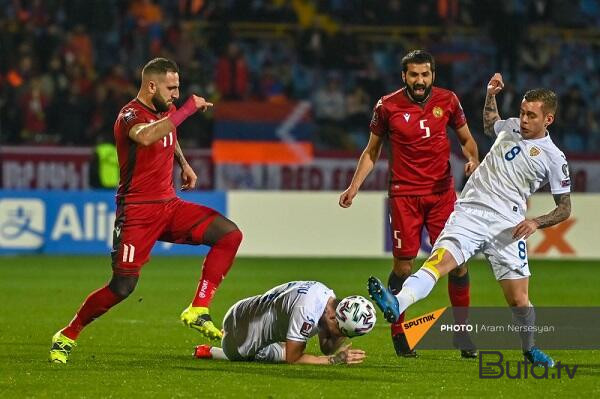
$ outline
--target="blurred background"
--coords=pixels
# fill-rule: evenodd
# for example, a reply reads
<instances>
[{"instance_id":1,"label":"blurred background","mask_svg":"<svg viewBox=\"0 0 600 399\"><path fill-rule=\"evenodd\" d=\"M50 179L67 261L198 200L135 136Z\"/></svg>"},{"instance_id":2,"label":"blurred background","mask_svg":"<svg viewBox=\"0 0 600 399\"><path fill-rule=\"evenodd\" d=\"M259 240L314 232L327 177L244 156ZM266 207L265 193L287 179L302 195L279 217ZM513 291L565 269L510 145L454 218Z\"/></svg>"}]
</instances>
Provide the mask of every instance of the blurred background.
<instances>
[{"instance_id":1,"label":"blurred background","mask_svg":"<svg viewBox=\"0 0 600 399\"><path fill-rule=\"evenodd\" d=\"M112 186L98 178L100 152L98 145L112 141L112 127L119 109L137 94L141 67L151 58L163 55L179 63L183 99L194 92L216 103L213 111L191 117L177 131L183 150L199 177L198 189L235 195L236 190L302 190L338 193L349 184L358 156L368 141L371 110L381 96L402 87L400 58L413 48L425 48L437 58L436 84L457 92L483 158L492 141L482 134L482 111L486 84L493 72L502 72L507 86L497 99L501 117L516 116L524 90L546 85L559 95L559 112L551 130L552 139L569 157L574 192L600 192L600 2L596 0L426 0L422 1L330 0L0 0L0 146L2 189L70 190L79 193ZM387 188L387 164L381 161L362 188L380 193ZM451 132L454 149L452 162L458 190L463 183L462 157ZM230 143L248 143L245 152ZM264 143L275 144L273 152L265 150Z\"/></svg>"}]
</instances>

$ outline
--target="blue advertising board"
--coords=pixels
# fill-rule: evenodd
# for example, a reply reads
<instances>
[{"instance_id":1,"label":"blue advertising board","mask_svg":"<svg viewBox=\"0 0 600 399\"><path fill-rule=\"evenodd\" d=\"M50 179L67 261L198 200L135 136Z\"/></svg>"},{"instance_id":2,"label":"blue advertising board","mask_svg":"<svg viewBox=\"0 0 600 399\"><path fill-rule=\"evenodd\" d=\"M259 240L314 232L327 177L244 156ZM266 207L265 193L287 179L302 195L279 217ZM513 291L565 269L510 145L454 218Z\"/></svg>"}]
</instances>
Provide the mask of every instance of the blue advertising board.
<instances>
[{"instance_id":1,"label":"blue advertising board","mask_svg":"<svg viewBox=\"0 0 600 399\"><path fill-rule=\"evenodd\" d=\"M51 254L109 254L112 244L113 231L116 205L114 191L12 191L0 190L0 254L36 253ZM185 200L208 206L226 215L227 211L225 192L197 192L195 193L181 193L180 197ZM152 255L201 255L207 253L208 247L157 242L152 251Z\"/></svg>"}]
</instances>

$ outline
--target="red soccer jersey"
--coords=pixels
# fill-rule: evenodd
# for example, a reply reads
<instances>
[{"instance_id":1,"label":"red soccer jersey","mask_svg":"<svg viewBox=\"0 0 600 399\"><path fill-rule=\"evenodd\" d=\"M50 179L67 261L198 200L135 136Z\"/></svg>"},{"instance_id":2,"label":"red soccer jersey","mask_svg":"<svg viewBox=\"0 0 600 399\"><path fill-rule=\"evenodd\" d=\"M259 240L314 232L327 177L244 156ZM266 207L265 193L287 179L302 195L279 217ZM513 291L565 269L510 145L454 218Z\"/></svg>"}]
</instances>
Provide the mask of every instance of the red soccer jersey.
<instances>
[{"instance_id":1,"label":"red soccer jersey","mask_svg":"<svg viewBox=\"0 0 600 399\"><path fill-rule=\"evenodd\" d=\"M146 147L137 144L129 138L129 131L136 124L153 122L162 118L175 110L174 105L167 113L158 113L146 106L135 98L121 109L114 126L114 132L120 168L120 181L117 193L117 203L159 202L176 197L173 181L173 171L174 151L177 137L175 129L160 140Z\"/></svg>"},{"instance_id":2,"label":"red soccer jersey","mask_svg":"<svg viewBox=\"0 0 600 399\"><path fill-rule=\"evenodd\" d=\"M456 95L451 91L433 86L429 99L423 104L417 104L410 99L404 88L383 97L375 105L369 131L379 136L387 136L389 143L389 171L390 175L389 192L390 196L405 195L426 195L441 192L453 188L454 184L450 169L450 144L446 131L447 124L456 130L466 124L466 118Z\"/></svg>"}]
</instances>

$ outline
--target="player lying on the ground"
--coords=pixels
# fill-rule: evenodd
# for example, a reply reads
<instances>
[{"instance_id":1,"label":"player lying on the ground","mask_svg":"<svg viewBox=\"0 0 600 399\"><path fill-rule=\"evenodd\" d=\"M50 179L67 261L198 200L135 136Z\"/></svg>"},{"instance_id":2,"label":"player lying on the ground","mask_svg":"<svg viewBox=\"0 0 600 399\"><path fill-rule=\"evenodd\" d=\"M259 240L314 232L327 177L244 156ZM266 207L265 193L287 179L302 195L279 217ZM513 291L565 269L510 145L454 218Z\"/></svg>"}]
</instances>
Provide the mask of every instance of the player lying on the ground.
<instances>
[{"instance_id":1,"label":"player lying on the ground","mask_svg":"<svg viewBox=\"0 0 600 399\"><path fill-rule=\"evenodd\" d=\"M521 326L534 327L535 313L528 296L529 270L525 240L538 229L553 226L567 219L571 213L569 171L565 156L553 143L546 128L553 122L557 106L556 94L549 89L536 89L528 91L523 98L520 109L520 117L500 120L494 96L503 88L502 76L496 73L489 82L484 110L484 132L489 135L497 135L495 142L484 160L467 182L444 229L434 245L431 256L418 271L408 278L396 296L386 289L380 281L372 276L369 280L369 292L389 322L395 322L404 310L417 301L426 297L440 278L461 265L477 253L482 252L488 260L512 311L515 322ZM525 218L526 202L533 192L548 182L557 207L548 214L531 219ZM553 359L534 346L533 328L525 329L531 332L520 333L523 352L528 361L554 367Z\"/></svg>"},{"instance_id":2,"label":"player lying on the ground","mask_svg":"<svg viewBox=\"0 0 600 399\"><path fill-rule=\"evenodd\" d=\"M283 362L298 364L360 364L366 356L364 351L357 349L350 349L350 345L343 345L345 338L363 335L371 331L376 321L375 309L369 301L360 296L350 296L340 300L336 299L334 292L322 283L313 281L294 281L277 286L263 294L240 300L229 309L223 320L222 348L203 345L196 347L195 356L199 358L207 358L242 361ZM321 350L325 356L317 356L304 353L307 341L318 333Z\"/></svg>"}]
</instances>

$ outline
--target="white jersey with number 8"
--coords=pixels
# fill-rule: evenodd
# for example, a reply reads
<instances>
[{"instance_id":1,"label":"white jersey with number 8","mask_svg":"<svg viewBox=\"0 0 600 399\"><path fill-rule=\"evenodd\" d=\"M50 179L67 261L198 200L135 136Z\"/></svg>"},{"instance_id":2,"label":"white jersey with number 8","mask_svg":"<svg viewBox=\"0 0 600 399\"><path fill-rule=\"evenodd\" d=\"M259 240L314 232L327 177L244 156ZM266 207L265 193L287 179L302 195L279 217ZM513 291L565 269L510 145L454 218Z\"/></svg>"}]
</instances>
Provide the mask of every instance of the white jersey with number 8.
<instances>
[{"instance_id":1,"label":"white jersey with number 8","mask_svg":"<svg viewBox=\"0 0 600 399\"><path fill-rule=\"evenodd\" d=\"M457 202L466 205L470 204L483 206L492 209L505 216L510 220L518 222L524 219L527 199L544 184L549 183L552 194L562 194L570 191L570 182L568 166L565 155L559 150L548 135L540 139L528 140L522 137L518 118L512 118L505 120L499 120L494 125L494 130L497 136L496 140L481 164L467 182Z\"/></svg>"}]
</instances>

